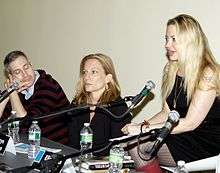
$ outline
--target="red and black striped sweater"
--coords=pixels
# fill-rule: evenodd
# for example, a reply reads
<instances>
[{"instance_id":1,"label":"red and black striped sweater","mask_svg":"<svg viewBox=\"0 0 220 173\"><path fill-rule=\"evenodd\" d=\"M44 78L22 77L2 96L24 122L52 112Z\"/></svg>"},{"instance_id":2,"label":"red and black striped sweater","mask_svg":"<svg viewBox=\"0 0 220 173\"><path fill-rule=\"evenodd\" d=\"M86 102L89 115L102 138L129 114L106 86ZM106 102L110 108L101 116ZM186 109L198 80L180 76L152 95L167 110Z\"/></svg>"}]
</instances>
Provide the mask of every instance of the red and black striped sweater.
<instances>
[{"instance_id":1,"label":"red and black striped sweater","mask_svg":"<svg viewBox=\"0 0 220 173\"><path fill-rule=\"evenodd\" d=\"M52 112L58 111L61 109L69 106L69 102L62 88L59 83L43 70L36 70L39 72L40 76L36 82L34 86L34 92L32 96L26 101L23 94L19 93L19 96L23 105L27 112L27 116L35 117L39 116L46 115ZM68 140L68 134L67 123L64 117L61 115L56 118L47 118L38 122L42 132L42 136L54 141L64 144L67 144ZM9 117L11 110L11 106L10 101L6 106L2 118L1 116L1 121L2 121ZM22 132L26 132L30 125L27 121L26 123L21 124L20 128L22 129Z\"/></svg>"}]
</instances>

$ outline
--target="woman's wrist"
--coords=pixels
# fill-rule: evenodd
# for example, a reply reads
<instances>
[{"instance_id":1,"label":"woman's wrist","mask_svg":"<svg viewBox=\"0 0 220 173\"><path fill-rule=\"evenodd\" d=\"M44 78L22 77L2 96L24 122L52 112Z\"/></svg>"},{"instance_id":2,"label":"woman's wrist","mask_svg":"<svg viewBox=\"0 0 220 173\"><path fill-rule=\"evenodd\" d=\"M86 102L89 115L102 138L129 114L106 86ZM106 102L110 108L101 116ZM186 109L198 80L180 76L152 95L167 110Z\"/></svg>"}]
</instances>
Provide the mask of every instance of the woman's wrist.
<instances>
[{"instance_id":1,"label":"woman's wrist","mask_svg":"<svg viewBox=\"0 0 220 173\"><path fill-rule=\"evenodd\" d=\"M142 132L146 132L147 130L148 127L149 129L150 123L146 120L144 120L141 124L141 130Z\"/></svg>"}]
</instances>

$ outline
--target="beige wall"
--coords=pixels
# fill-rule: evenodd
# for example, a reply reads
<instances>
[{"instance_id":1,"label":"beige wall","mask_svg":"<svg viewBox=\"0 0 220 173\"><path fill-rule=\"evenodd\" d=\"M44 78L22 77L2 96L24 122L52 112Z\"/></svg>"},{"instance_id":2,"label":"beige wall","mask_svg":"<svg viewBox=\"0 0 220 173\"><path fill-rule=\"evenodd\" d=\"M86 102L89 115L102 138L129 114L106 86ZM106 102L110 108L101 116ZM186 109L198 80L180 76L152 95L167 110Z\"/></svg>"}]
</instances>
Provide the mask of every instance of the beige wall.
<instances>
[{"instance_id":1,"label":"beige wall","mask_svg":"<svg viewBox=\"0 0 220 173\"><path fill-rule=\"evenodd\" d=\"M160 98L160 90L161 72L166 60L164 56L164 34L166 21L180 13L187 13L192 15L198 19L208 37L212 50L220 63L220 38L218 34L220 30L219 12L220 2L217 0L172 0L167 1L163 0L61 0L0 0L0 50L1 64L4 56L10 51L16 49L22 50L28 54L36 68L41 68L45 69L55 77L63 87L70 100L72 99L74 87L78 76L79 64L81 58L85 55L90 53L101 52L111 56L115 64L122 91L122 96L131 95L136 95L143 87L148 80L153 80L157 86L154 92L155 96L153 100L146 105L134 120L141 121L144 116L153 114L159 111L161 107ZM1 75L1 83L1 87L4 80Z\"/></svg>"}]
</instances>

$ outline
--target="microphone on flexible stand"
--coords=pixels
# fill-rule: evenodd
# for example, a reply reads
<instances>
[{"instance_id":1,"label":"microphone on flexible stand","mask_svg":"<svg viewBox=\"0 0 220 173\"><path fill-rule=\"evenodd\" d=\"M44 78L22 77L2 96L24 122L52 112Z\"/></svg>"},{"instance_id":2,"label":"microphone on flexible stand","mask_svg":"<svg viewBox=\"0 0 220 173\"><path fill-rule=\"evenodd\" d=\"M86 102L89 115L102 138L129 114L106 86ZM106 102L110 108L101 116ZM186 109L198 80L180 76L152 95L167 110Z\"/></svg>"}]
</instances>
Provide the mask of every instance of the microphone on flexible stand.
<instances>
[{"instance_id":1,"label":"microphone on flexible stand","mask_svg":"<svg viewBox=\"0 0 220 173\"><path fill-rule=\"evenodd\" d=\"M131 108L135 107L143 98L149 94L151 90L155 88L155 85L153 81L152 83L151 79L149 82L148 80L146 84L139 94L134 97L131 101L132 105L131 103Z\"/></svg>"},{"instance_id":2,"label":"microphone on flexible stand","mask_svg":"<svg viewBox=\"0 0 220 173\"><path fill-rule=\"evenodd\" d=\"M150 80L151 81L147 81L146 85L144 87L141 91L140 93L135 96L127 96L122 99L118 101L113 101L109 103L105 104L99 104L96 106L107 107L111 107L120 105L125 103L126 102L131 101L132 105L131 103L131 109L139 103L143 98L149 94L151 90L155 88L155 84Z\"/></svg>"},{"instance_id":3,"label":"microphone on flexible stand","mask_svg":"<svg viewBox=\"0 0 220 173\"><path fill-rule=\"evenodd\" d=\"M174 110L172 112L171 110L168 116L168 118L165 124L160 130L157 137L155 142L153 146L150 150L151 151L145 151L152 159L155 156L162 145L164 141L167 136L171 131L172 129L176 124L179 120L180 116L178 112Z\"/></svg>"},{"instance_id":4,"label":"microphone on flexible stand","mask_svg":"<svg viewBox=\"0 0 220 173\"><path fill-rule=\"evenodd\" d=\"M145 86L141 91L140 93L135 96L128 96L123 99L119 101L110 102L109 104L101 104L95 105L99 108L103 109L110 115L114 118L116 119L120 119L124 118L127 114L131 112L131 111L144 97L148 95L153 88L155 88L155 84L151 81L148 81ZM109 107L116 106L123 104L125 104L126 101L131 101L131 105L128 108L123 114L118 116L117 114L117 116L112 113L107 109L105 108Z\"/></svg>"},{"instance_id":5,"label":"microphone on flexible stand","mask_svg":"<svg viewBox=\"0 0 220 173\"><path fill-rule=\"evenodd\" d=\"M0 93L0 103L8 97L13 91L17 90L19 85L19 81L15 81L11 84L13 85L11 85L5 90Z\"/></svg>"},{"instance_id":6,"label":"microphone on flexible stand","mask_svg":"<svg viewBox=\"0 0 220 173\"><path fill-rule=\"evenodd\" d=\"M138 95L134 96L128 96L123 99L118 101L114 101L107 104L96 104L92 105L90 104L84 105L80 105L77 107L68 107L62 110L50 113L50 114L45 115L43 114L37 117L31 117L31 120L39 120L45 118L55 117L61 115L61 114L66 115L66 112L68 116L69 115L68 112L80 111L85 110L89 110L89 107L92 106L96 106L96 107L106 111L109 115L117 119L120 119L125 117L133 108L136 105L143 99L143 97L147 96L150 92L155 86L155 85L152 81L148 81L144 88L142 90ZM115 106L121 105L128 101L131 101L132 103L127 110L123 114L119 116L112 113L107 109L105 108Z\"/></svg>"}]
</instances>

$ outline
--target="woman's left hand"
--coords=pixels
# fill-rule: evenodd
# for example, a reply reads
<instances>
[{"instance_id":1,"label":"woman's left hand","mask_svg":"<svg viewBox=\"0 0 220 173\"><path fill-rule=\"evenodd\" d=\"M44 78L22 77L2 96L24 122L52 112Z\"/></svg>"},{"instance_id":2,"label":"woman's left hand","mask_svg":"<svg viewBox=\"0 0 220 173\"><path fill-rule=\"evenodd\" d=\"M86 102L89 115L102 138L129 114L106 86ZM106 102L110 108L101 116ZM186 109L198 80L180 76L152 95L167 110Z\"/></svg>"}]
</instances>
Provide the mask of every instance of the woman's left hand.
<instances>
[{"instance_id":1,"label":"woman's left hand","mask_svg":"<svg viewBox=\"0 0 220 173\"><path fill-rule=\"evenodd\" d=\"M141 131L140 127L141 129L141 124L134 123L130 123L130 124L125 125L121 130L123 133L129 135L127 134L134 135L139 134Z\"/></svg>"}]
</instances>

